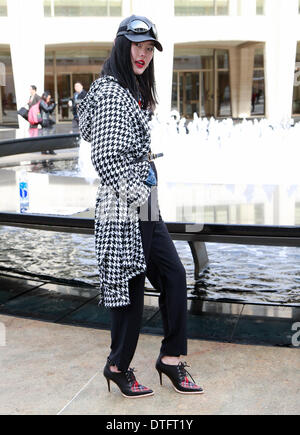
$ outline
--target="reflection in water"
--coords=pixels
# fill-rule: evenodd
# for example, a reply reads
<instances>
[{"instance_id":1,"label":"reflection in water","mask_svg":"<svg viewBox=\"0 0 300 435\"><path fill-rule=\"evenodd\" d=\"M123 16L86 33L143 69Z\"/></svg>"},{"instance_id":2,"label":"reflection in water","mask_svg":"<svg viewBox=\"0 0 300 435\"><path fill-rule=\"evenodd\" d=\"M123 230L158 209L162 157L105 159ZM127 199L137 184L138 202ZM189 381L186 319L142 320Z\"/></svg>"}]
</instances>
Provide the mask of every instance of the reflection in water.
<instances>
[{"instance_id":1,"label":"reflection in water","mask_svg":"<svg viewBox=\"0 0 300 435\"><path fill-rule=\"evenodd\" d=\"M266 225L300 225L300 183L291 185L283 184L279 185L267 184L223 184L168 182L161 180L161 173L158 171L158 195L161 213L165 221L170 222L218 223L225 224ZM40 213L70 215L88 209L93 210L99 180L78 176L78 163L73 161L41 163L23 168L27 168L28 187L30 200L29 207L29 213ZM17 168L0 169L0 211L15 212L20 211Z\"/></svg>"},{"instance_id":2,"label":"reflection in water","mask_svg":"<svg viewBox=\"0 0 300 435\"><path fill-rule=\"evenodd\" d=\"M0 169L0 211L9 212L19 212L20 208L19 188L18 184L19 172L23 169L27 170L28 189L29 199L29 213L40 213L52 215L70 215L94 207L96 192L98 185L98 180L94 180L91 184L83 178L79 177L73 162L50 162L50 166L46 163L28 166L22 165L21 168Z\"/></svg>"}]
</instances>

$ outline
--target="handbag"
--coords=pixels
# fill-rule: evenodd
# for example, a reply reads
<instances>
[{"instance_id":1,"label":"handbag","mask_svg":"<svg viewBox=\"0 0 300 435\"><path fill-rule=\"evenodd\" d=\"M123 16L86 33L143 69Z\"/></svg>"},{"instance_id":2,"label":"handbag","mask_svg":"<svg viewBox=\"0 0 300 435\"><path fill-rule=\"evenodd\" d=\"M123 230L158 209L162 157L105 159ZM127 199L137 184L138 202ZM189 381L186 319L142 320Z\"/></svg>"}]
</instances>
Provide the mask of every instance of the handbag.
<instances>
[{"instance_id":1,"label":"handbag","mask_svg":"<svg viewBox=\"0 0 300 435\"><path fill-rule=\"evenodd\" d=\"M18 110L17 114L18 112L18 115L22 116L25 120L28 120L28 114L29 110L24 107L22 107Z\"/></svg>"},{"instance_id":2,"label":"handbag","mask_svg":"<svg viewBox=\"0 0 300 435\"><path fill-rule=\"evenodd\" d=\"M40 102L39 102L31 106L31 107L28 114L28 120L31 125L36 125L42 122L42 117L40 111L40 106L39 108Z\"/></svg>"}]
</instances>

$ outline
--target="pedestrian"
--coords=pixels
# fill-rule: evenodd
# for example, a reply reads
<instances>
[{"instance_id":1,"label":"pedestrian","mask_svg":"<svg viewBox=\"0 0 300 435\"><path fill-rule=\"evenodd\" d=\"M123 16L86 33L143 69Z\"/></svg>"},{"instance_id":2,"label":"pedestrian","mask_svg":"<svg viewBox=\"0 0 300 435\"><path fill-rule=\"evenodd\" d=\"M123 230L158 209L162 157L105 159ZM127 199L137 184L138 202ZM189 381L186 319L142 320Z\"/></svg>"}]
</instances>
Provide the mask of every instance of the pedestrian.
<instances>
[{"instance_id":1,"label":"pedestrian","mask_svg":"<svg viewBox=\"0 0 300 435\"><path fill-rule=\"evenodd\" d=\"M55 123L54 119L51 116L56 106L56 102L51 102L51 96L50 92L46 91L42 94L42 95L39 106L42 119L42 120L41 124L43 128L48 128L52 127Z\"/></svg>"},{"instance_id":2,"label":"pedestrian","mask_svg":"<svg viewBox=\"0 0 300 435\"><path fill-rule=\"evenodd\" d=\"M41 123L42 128L51 128L55 123L54 119L51 116L56 106L56 102L51 102L51 95L49 91L45 91L42 95L39 106L41 117L42 118ZM47 150L42 152L42 154L57 154L52 150Z\"/></svg>"},{"instance_id":3,"label":"pedestrian","mask_svg":"<svg viewBox=\"0 0 300 435\"><path fill-rule=\"evenodd\" d=\"M39 102L41 98L37 93L37 87L35 85L31 85L30 88L30 97L28 103L29 109L34 105L38 103Z\"/></svg>"},{"instance_id":4,"label":"pedestrian","mask_svg":"<svg viewBox=\"0 0 300 435\"><path fill-rule=\"evenodd\" d=\"M145 276L155 288L160 292L159 303L164 329L164 335L156 366L161 381L162 373L168 376L177 392L187 394L203 393L202 389L187 378L186 363L180 361L180 355L187 355L187 298L186 273L166 226L161 216L157 199L157 171L151 155L149 121L157 103L156 97L153 59L154 49L163 50L157 36L155 25L145 17L132 15L121 22L109 57L103 67L100 78L94 81L86 97L78 107L79 125L83 139L91 143L91 156L93 165L99 175L100 183L96 200L95 219L95 242L100 282L100 303L111 310L111 349L103 373L110 389L110 381L116 383L125 397L146 397L154 394L152 390L137 382L133 368L129 367L137 346L143 314Z\"/></svg>"},{"instance_id":5,"label":"pedestrian","mask_svg":"<svg viewBox=\"0 0 300 435\"><path fill-rule=\"evenodd\" d=\"M81 101L83 100L87 93L84 89L82 83L78 82L74 84L74 87L75 91L72 99L69 100L69 105L72 109L73 114L72 127L74 128L78 128L79 124L79 120L77 112L77 108Z\"/></svg>"},{"instance_id":6,"label":"pedestrian","mask_svg":"<svg viewBox=\"0 0 300 435\"><path fill-rule=\"evenodd\" d=\"M29 122L28 120L29 110L40 101L41 97L37 94L37 88L35 85L31 85L29 90L30 94L30 96L29 100L25 106L20 108L17 113ZM38 123L36 123L30 125L30 129L37 129L38 127Z\"/></svg>"}]
</instances>

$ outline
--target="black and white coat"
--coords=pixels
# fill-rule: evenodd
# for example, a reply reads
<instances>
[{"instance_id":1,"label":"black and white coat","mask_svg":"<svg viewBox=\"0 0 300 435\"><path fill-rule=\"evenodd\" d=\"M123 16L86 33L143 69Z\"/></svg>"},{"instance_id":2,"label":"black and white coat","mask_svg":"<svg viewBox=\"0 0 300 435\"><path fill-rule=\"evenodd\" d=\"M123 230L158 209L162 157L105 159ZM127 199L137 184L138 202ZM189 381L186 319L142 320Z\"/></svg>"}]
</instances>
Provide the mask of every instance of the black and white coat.
<instances>
[{"instance_id":1,"label":"black and white coat","mask_svg":"<svg viewBox=\"0 0 300 435\"><path fill-rule=\"evenodd\" d=\"M116 79L110 76L104 76L94 81L87 95L78 107L79 123L80 132L84 140L91 143L91 157L93 165L100 178L100 184L97 192L95 212L95 246L99 272L100 284L100 303L107 307L118 307L130 305L128 280L137 275L146 271L146 267L139 225L138 208L146 202L152 189L144 182L148 176L150 165L149 161L135 162L135 160L150 152L150 129L148 123L150 119L150 112L141 109L129 90L122 88Z\"/></svg>"}]
</instances>

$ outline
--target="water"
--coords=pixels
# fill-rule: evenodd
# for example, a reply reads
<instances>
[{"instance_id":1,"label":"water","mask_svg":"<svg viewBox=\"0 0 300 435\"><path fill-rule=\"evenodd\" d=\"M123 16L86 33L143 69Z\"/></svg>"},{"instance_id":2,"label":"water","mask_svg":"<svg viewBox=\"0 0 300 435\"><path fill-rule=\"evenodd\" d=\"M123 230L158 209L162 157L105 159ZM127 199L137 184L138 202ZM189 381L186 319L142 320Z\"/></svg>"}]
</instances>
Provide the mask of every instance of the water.
<instances>
[{"instance_id":1,"label":"water","mask_svg":"<svg viewBox=\"0 0 300 435\"><path fill-rule=\"evenodd\" d=\"M300 282L300 250L296 248L256 246L206 243L209 259L209 263L201 278L195 283L193 259L187 242L181 241L174 242L187 273L188 291L190 295L196 295L207 300L223 300L247 303L254 303L290 305L300 305L300 294L299 290ZM10 227L0 227L0 241L1 245L0 260L0 270L10 273L14 270L18 275L29 276L35 275L44 279L55 279L75 285L98 286L98 274L93 236L32 230ZM146 287L152 289L150 282L146 279Z\"/></svg>"}]
</instances>

